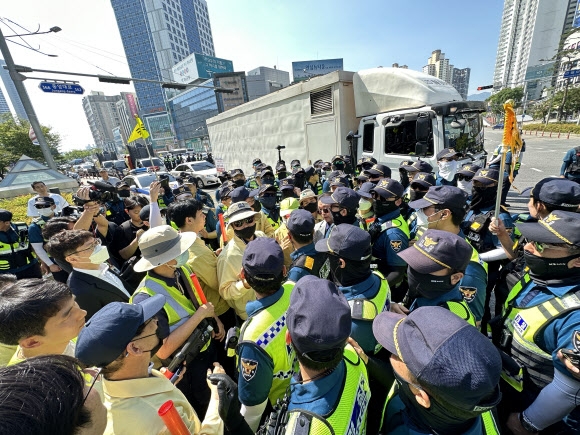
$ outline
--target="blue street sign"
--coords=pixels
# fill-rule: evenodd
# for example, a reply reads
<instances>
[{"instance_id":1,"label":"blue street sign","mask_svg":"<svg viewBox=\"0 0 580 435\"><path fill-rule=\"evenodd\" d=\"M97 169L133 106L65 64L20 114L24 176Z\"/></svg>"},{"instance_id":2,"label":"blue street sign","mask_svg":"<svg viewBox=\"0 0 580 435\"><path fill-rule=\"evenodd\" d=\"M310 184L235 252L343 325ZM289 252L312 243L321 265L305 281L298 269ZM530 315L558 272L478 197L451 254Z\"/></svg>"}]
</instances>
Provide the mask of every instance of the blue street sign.
<instances>
[{"instance_id":1,"label":"blue street sign","mask_svg":"<svg viewBox=\"0 0 580 435\"><path fill-rule=\"evenodd\" d=\"M79 84L65 83L41 82L38 87L44 92L51 93L76 94L84 94L84 90Z\"/></svg>"},{"instance_id":2,"label":"blue street sign","mask_svg":"<svg viewBox=\"0 0 580 435\"><path fill-rule=\"evenodd\" d=\"M564 72L563 77L566 78L570 78L580 76L580 69L577 69L573 70L569 70Z\"/></svg>"}]
</instances>

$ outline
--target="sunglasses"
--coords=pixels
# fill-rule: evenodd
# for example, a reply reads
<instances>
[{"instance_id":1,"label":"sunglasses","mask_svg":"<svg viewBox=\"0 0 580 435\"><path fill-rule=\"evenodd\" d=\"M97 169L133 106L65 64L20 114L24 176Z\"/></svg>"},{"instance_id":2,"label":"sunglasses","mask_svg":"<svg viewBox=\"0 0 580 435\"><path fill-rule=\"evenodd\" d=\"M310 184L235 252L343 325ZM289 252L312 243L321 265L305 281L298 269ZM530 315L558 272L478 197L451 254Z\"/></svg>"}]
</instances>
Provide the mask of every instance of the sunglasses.
<instances>
[{"instance_id":1,"label":"sunglasses","mask_svg":"<svg viewBox=\"0 0 580 435\"><path fill-rule=\"evenodd\" d=\"M52 205L46 205L36 204L35 207L37 209L43 209L52 207Z\"/></svg>"},{"instance_id":2,"label":"sunglasses","mask_svg":"<svg viewBox=\"0 0 580 435\"><path fill-rule=\"evenodd\" d=\"M82 405L84 405L87 399L95 384L98 379L102 369L101 368L97 369L86 368L82 371L82 375L85 380L85 385L89 386L89 387L82 401Z\"/></svg>"},{"instance_id":3,"label":"sunglasses","mask_svg":"<svg viewBox=\"0 0 580 435\"><path fill-rule=\"evenodd\" d=\"M468 176L459 174L458 176L458 180L460 180L471 181L473 178L473 176Z\"/></svg>"},{"instance_id":4,"label":"sunglasses","mask_svg":"<svg viewBox=\"0 0 580 435\"><path fill-rule=\"evenodd\" d=\"M245 224L249 224L254 222L254 218L253 216L239 221L233 222L232 221L232 225L235 227L233 228L240 228Z\"/></svg>"}]
</instances>

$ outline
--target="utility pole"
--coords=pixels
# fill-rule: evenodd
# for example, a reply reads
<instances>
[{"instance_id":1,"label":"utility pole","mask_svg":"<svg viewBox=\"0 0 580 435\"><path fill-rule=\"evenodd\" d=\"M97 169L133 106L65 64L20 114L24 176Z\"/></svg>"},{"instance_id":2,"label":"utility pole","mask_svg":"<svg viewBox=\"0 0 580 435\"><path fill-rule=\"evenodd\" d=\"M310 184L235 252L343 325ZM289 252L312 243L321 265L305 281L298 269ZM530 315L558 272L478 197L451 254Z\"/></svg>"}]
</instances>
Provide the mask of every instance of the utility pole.
<instances>
[{"instance_id":1,"label":"utility pole","mask_svg":"<svg viewBox=\"0 0 580 435\"><path fill-rule=\"evenodd\" d=\"M21 100L33 130L38 140L44 157L50 169L57 170L52 154L41 129L41 127L23 82L26 77L23 76L16 71L15 65L3 34L0 28L0 51L2 54L6 63L6 67L13 81L18 94Z\"/></svg>"}]
</instances>

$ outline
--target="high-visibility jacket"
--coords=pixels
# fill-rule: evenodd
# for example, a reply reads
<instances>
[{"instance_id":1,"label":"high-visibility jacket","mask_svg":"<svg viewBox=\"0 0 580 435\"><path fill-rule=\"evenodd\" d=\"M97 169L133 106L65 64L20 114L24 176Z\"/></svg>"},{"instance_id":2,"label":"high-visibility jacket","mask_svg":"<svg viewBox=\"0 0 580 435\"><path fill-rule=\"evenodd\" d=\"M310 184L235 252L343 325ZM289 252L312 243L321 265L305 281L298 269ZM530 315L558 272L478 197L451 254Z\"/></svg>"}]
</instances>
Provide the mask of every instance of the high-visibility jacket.
<instances>
[{"instance_id":1,"label":"high-visibility jacket","mask_svg":"<svg viewBox=\"0 0 580 435\"><path fill-rule=\"evenodd\" d=\"M290 295L294 286L294 282L286 282L283 286L283 294L280 299L273 304L258 311L248 318L242 326L239 339L239 345L246 345L255 346L267 354L273 364L273 379L268 398L273 406L284 396L293 374L295 373L297 361L293 349L286 344L285 338L287 329L286 320L286 312L290 303Z\"/></svg>"},{"instance_id":2,"label":"high-visibility jacket","mask_svg":"<svg viewBox=\"0 0 580 435\"><path fill-rule=\"evenodd\" d=\"M345 348L343 357L346 367L346 377L336 407L326 415L319 415L306 410L296 409L289 411L285 434L289 435L294 434L324 435L345 434L366 434L367 409L371 394L366 367L353 348L348 344Z\"/></svg>"},{"instance_id":3,"label":"high-visibility jacket","mask_svg":"<svg viewBox=\"0 0 580 435\"><path fill-rule=\"evenodd\" d=\"M7 232L3 233L0 242L0 273L9 273L25 267L37 261L33 255L26 231L27 227L25 223L13 223L11 227Z\"/></svg>"}]
</instances>

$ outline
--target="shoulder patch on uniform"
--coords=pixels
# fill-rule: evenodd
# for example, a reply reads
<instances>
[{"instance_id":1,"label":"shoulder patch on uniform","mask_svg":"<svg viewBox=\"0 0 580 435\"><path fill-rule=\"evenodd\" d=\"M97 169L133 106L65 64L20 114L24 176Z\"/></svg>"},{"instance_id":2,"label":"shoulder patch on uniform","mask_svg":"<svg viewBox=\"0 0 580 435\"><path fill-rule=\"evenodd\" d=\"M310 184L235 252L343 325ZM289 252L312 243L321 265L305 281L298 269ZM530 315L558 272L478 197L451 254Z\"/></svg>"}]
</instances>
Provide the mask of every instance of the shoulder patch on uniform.
<instances>
[{"instance_id":1,"label":"shoulder patch on uniform","mask_svg":"<svg viewBox=\"0 0 580 435\"><path fill-rule=\"evenodd\" d=\"M474 287L461 287L460 285L460 291L463 297L466 302L470 303L474 300L477 293L477 289Z\"/></svg>"},{"instance_id":2,"label":"shoulder patch on uniform","mask_svg":"<svg viewBox=\"0 0 580 435\"><path fill-rule=\"evenodd\" d=\"M255 376L257 369L258 365L257 361L245 358L241 358L242 374L244 380L249 381Z\"/></svg>"},{"instance_id":3,"label":"shoulder patch on uniform","mask_svg":"<svg viewBox=\"0 0 580 435\"><path fill-rule=\"evenodd\" d=\"M572 343L574 347L574 349L578 352L580 352L580 332L579 330L575 330L573 333L572 339Z\"/></svg>"},{"instance_id":4,"label":"shoulder patch on uniform","mask_svg":"<svg viewBox=\"0 0 580 435\"><path fill-rule=\"evenodd\" d=\"M304 262L304 267L310 270L312 270L312 268L314 264L314 258L310 257L311 256L306 256L305 263Z\"/></svg>"},{"instance_id":5,"label":"shoulder patch on uniform","mask_svg":"<svg viewBox=\"0 0 580 435\"><path fill-rule=\"evenodd\" d=\"M394 240L390 241L390 243L391 248L396 252L399 252L401 249L402 245L402 241L398 240Z\"/></svg>"}]
</instances>

